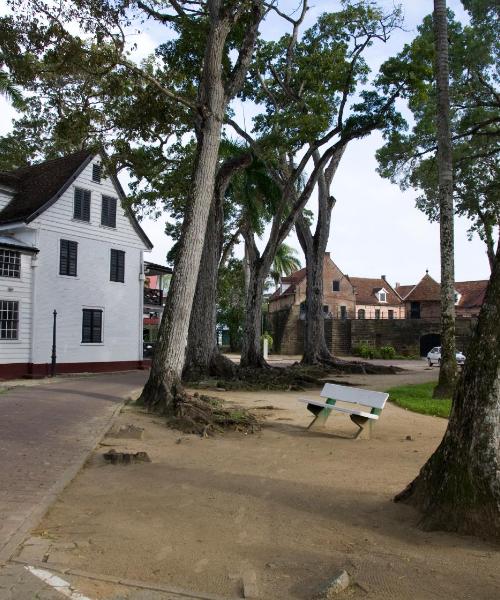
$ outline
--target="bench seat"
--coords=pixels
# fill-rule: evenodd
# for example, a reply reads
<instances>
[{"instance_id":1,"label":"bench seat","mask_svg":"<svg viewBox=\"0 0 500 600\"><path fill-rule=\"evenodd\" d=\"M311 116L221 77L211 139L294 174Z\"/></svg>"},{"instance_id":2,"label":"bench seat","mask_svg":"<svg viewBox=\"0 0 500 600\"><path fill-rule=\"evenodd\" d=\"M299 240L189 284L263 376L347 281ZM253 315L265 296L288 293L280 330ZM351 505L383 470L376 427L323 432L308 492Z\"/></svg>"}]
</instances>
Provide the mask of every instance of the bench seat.
<instances>
[{"instance_id":1,"label":"bench seat","mask_svg":"<svg viewBox=\"0 0 500 600\"><path fill-rule=\"evenodd\" d=\"M349 408L340 407L335 405L329 404L314 400L305 398L299 398L298 401L303 403L310 404L324 408L330 410L334 410L367 418L375 420L379 418L379 415L362 411L356 410Z\"/></svg>"},{"instance_id":2,"label":"bench seat","mask_svg":"<svg viewBox=\"0 0 500 600\"><path fill-rule=\"evenodd\" d=\"M305 403L309 411L313 413L314 417L313 421L309 424L308 429L315 425L324 426L332 410L348 414L350 418L358 427L358 433L353 437L357 438L363 429L365 424L369 424L370 435L373 422L377 420L385 405L389 395L387 393L340 385L327 383L323 387L318 400L306 398L298 398L298 401ZM348 407L338 406L336 402L342 402L353 405L353 408Z\"/></svg>"}]
</instances>

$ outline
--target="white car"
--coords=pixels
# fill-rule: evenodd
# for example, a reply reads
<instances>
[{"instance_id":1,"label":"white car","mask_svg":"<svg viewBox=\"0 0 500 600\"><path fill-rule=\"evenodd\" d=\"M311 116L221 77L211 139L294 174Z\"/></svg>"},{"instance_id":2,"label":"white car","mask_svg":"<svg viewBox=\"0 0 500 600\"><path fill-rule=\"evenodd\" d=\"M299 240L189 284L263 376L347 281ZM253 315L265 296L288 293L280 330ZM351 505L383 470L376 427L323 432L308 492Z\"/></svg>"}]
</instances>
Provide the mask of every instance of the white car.
<instances>
[{"instance_id":1,"label":"white car","mask_svg":"<svg viewBox=\"0 0 500 600\"><path fill-rule=\"evenodd\" d=\"M429 366L433 366L435 364L439 366L441 362L441 347L433 347L427 355L428 363ZM459 366L463 366L466 358L462 352L458 351L456 353L456 361Z\"/></svg>"}]
</instances>

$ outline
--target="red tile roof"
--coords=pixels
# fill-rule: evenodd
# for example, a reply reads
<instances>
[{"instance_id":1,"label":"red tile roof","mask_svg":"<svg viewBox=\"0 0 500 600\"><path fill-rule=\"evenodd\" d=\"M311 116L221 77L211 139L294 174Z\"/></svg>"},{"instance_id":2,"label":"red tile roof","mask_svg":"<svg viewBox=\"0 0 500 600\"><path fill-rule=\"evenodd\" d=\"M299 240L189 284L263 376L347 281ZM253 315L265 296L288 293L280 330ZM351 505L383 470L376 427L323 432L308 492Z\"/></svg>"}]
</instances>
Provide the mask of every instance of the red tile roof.
<instances>
[{"instance_id":1,"label":"red tile roof","mask_svg":"<svg viewBox=\"0 0 500 600\"><path fill-rule=\"evenodd\" d=\"M427 272L426 274L413 289L404 299L406 302L411 301L416 301L420 302L425 301L440 301L440 284L433 279Z\"/></svg>"},{"instance_id":2,"label":"red tile roof","mask_svg":"<svg viewBox=\"0 0 500 600\"><path fill-rule=\"evenodd\" d=\"M397 285L395 289L396 291L401 297L404 300L407 295L415 288L415 284L410 284L412 285Z\"/></svg>"},{"instance_id":3,"label":"red tile roof","mask_svg":"<svg viewBox=\"0 0 500 600\"><path fill-rule=\"evenodd\" d=\"M395 289L405 301L440 301L440 284L427 274L426 274L417 285L400 285ZM480 307L484 301L484 297L488 283L487 279L474 281L455 282L455 289L461 296L457 306L463 308L467 308Z\"/></svg>"},{"instance_id":4,"label":"red tile roof","mask_svg":"<svg viewBox=\"0 0 500 600\"><path fill-rule=\"evenodd\" d=\"M298 284L305 279L306 275L306 269L302 268L289 276L283 277L281 279L282 284L289 286L281 293L281 286L279 286L275 292L270 296L269 300L275 300L279 298L296 293L295 292Z\"/></svg>"},{"instance_id":5,"label":"red tile roof","mask_svg":"<svg viewBox=\"0 0 500 600\"><path fill-rule=\"evenodd\" d=\"M401 304L401 300L392 287L385 279L379 278L371 278L349 277L349 279L355 289L356 304L377 305L397 305ZM375 294L384 288L387 293L387 302L383 302L381 303Z\"/></svg>"},{"instance_id":6,"label":"red tile roof","mask_svg":"<svg viewBox=\"0 0 500 600\"><path fill-rule=\"evenodd\" d=\"M457 306L463 308L470 308L482 306L488 282L487 280L478 280L476 281L455 282L455 289L461 296Z\"/></svg>"}]
</instances>

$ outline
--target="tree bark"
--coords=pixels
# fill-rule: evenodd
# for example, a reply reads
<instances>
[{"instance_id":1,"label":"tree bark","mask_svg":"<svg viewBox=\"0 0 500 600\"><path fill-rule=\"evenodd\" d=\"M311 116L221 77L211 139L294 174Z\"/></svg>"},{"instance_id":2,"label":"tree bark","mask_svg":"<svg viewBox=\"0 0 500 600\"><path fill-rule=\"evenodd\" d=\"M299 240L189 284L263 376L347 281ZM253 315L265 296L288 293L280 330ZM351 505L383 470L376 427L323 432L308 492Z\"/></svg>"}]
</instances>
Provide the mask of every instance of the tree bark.
<instances>
[{"instance_id":1,"label":"tree bark","mask_svg":"<svg viewBox=\"0 0 500 600\"><path fill-rule=\"evenodd\" d=\"M250 165L253 157L248 153L241 156L232 158L225 161L219 170L216 181L214 196L210 210L192 310L191 314L183 378L191 381L211 375L219 375L230 376L234 375L236 368L233 362L222 356L218 349L216 336L217 314L217 307L216 303L218 270L224 241L224 199L227 188L232 178L237 171Z\"/></svg>"},{"instance_id":2,"label":"tree bark","mask_svg":"<svg viewBox=\"0 0 500 600\"><path fill-rule=\"evenodd\" d=\"M306 305L304 339L304 351L301 364L313 365L332 360L332 356L326 343L324 331L323 286L324 257L329 237L332 211L336 201L330 194L330 190L332 181L346 147L344 144L334 154L328 166L320 171L318 179L318 217L314 236L302 213L297 219L296 224L297 235L306 259ZM313 156L316 163L320 155L316 151Z\"/></svg>"},{"instance_id":3,"label":"tree bark","mask_svg":"<svg viewBox=\"0 0 500 600\"><path fill-rule=\"evenodd\" d=\"M499 247L476 330L469 348L462 376L455 392L449 424L441 444L421 470L416 479L394 499L414 505L423 512L421 527L428 530L438 529L480 536L496 541L500 541L500 251Z\"/></svg>"},{"instance_id":4,"label":"tree bark","mask_svg":"<svg viewBox=\"0 0 500 600\"><path fill-rule=\"evenodd\" d=\"M261 345L262 323L262 303L265 280L270 270L272 260L264 260L259 255L254 239L252 230L246 229L243 234L245 241L245 260L248 266L245 275L245 281L247 285L245 309L245 317L240 365L244 368L260 368L266 366Z\"/></svg>"},{"instance_id":5,"label":"tree bark","mask_svg":"<svg viewBox=\"0 0 500 600\"><path fill-rule=\"evenodd\" d=\"M437 148L440 212L441 293L441 363L438 384L434 391L434 398L449 397L453 392L457 373L455 342L454 252L454 219L452 153L449 110L450 104L449 89L448 41L446 0L434 0L434 22L436 55L435 64L435 73L437 96Z\"/></svg>"},{"instance_id":6,"label":"tree bark","mask_svg":"<svg viewBox=\"0 0 500 600\"><path fill-rule=\"evenodd\" d=\"M263 14L261 2L252 2L253 21L246 34L230 80L224 85L222 64L227 37L234 23L243 11L236 8L231 16L229 6L224 6L223 0L209 0L207 4L209 25L206 42L202 73L198 93L196 126L197 140L197 154L193 174L193 181L180 239L178 253L170 289L159 330L159 336L152 363L149 378L139 399L148 409L166 414L174 414L178 399L183 397L180 381L184 364L190 318L209 212L214 193L216 169L223 121L228 103L241 88L251 58L259 24Z\"/></svg>"}]
</instances>

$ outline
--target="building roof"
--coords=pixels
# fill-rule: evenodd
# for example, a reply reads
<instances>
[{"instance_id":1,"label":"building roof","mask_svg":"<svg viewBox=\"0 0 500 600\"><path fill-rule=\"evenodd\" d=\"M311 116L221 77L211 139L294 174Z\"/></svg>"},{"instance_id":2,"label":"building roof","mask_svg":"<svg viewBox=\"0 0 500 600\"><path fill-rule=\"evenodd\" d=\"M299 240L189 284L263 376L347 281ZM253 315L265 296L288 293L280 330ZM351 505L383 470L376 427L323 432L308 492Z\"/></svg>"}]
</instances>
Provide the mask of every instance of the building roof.
<instances>
[{"instance_id":1,"label":"building roof","mask_svg":"<svg viewBox=\"0 0 500 600\"><path fill-rule=\"evenodd\" d=\"M417 285L409 285L399 286L395 289L400 294L404 301L440 301L440 284L427 274L426 274ZM461 295L456 307L467 308L473 308L482 306L488 283L486 279L473 281L455 282L454 289Z\"/></svg>"},{"instance_id":2,"label":"building roof","mask_svg":"<svg viewBox=\"0 0 500 600\"><path fill-rule=\"evenodd\" d=\"M412 301L416 301L420 302L425 301L440 301L440 284L436 281L427 273L413 288L404 298L405 302Z\"/></svg>"},{"instance_id":3,"label":"building roof","mask_svg":"<svg viewBox=\"0 0 500 600\"><path fill-rule=\"evenodd\" d=\"M2 173L0 180L6 182L10 179L10 184L16 192L13 198L0 213L0 224L21 221L28 222L32 220L60 196L92 158L94 154L89 151L80 151L64 157L46 161L35 165L20 168L8 173Z\"/></svg>"},{"instance_id":4,"label":"building roof","mask_svg":"<svg viewBox=\"0 0 500 600\"><path fill-rule=\"evenodd\" d=\"M396 285L395 289L399 296L404 300L409 293L415 288L415 284L412 284L408 285Z\"/></svg>"},{"instance_id":5,"label":"building roof","mask_svg":"<svg viewBox=\"0 0 500 600\"><path fill-rule=\"evenodd\" d=\"M377 305L401 305L401 299L389 283L384 278L371 278L349 277L349 279L354 288L355 292L356 304ZM376 293L383 289L387 292L387 302L383 303L379 302Z\"/></svg>"},{"instance_id":6,"label":"building roof","mask_svg":"<svg viewBox=\"0 0 500 600\"><path fill-rule=\"evenodd\" d=\"M40 249L28 245L16 239L9 236L0 236L0 248L6 248L14 250L25 251L34 253L38 253Z\"/></svg>"},{"instance_id":7,"label":"building roof","mask_svg":"<svg viewBox=\"0 0 500 600\"><path fill-rule=\"evenodd\" d=\"M167 266L161 265L147 261L144 261L145 275L156 275L171 274L173 273L173 269Z\"/></svg>"},{"instance_id":8,"label":"building roof","mask_svg":"<svg viewBox=\"0 0 500 600\"><path fill-rule=\"evenodd\" d=\"M473 308L482 306L488 284L488 280L479 280L475 281L455 282L455 289L461 296L457 305L458 307L467 308Z\"/></svg>"},{"instance_id":9,"label":"building roof","mask_svg":"<svg viewBox=\"0 0 500 600\"><path fill-rule=\"evenodd\" d=\"M295 293L297 285L301 283L306 277L306 269L302 268L288 276L281 278L281 285L276 290L269 298L270 301ZM286 285L287 286L285 290L282 291L282 287Z\"/></svg>"},{"instance_id":10,"label":"building roof","mask_svg":"<svg viewBox=\"0 0 500 600\"><path fill-rule=\"evenodd\" d=\"M16 222L23 222L28 223L37 217L59 199L60 197L89 163L98 152L90 150L82 150L66 156L19 168L10 172L0 172L0 182L13 188L15 192L11 200L0 212L0 224L6 224ZM149 248L154 247L142 229L130 208L125 208L135 230L139 236ZM111 175L113 182L119 193L122 201L125 197L124 192L117 178Z\"/></svg>"}]
</instances>

